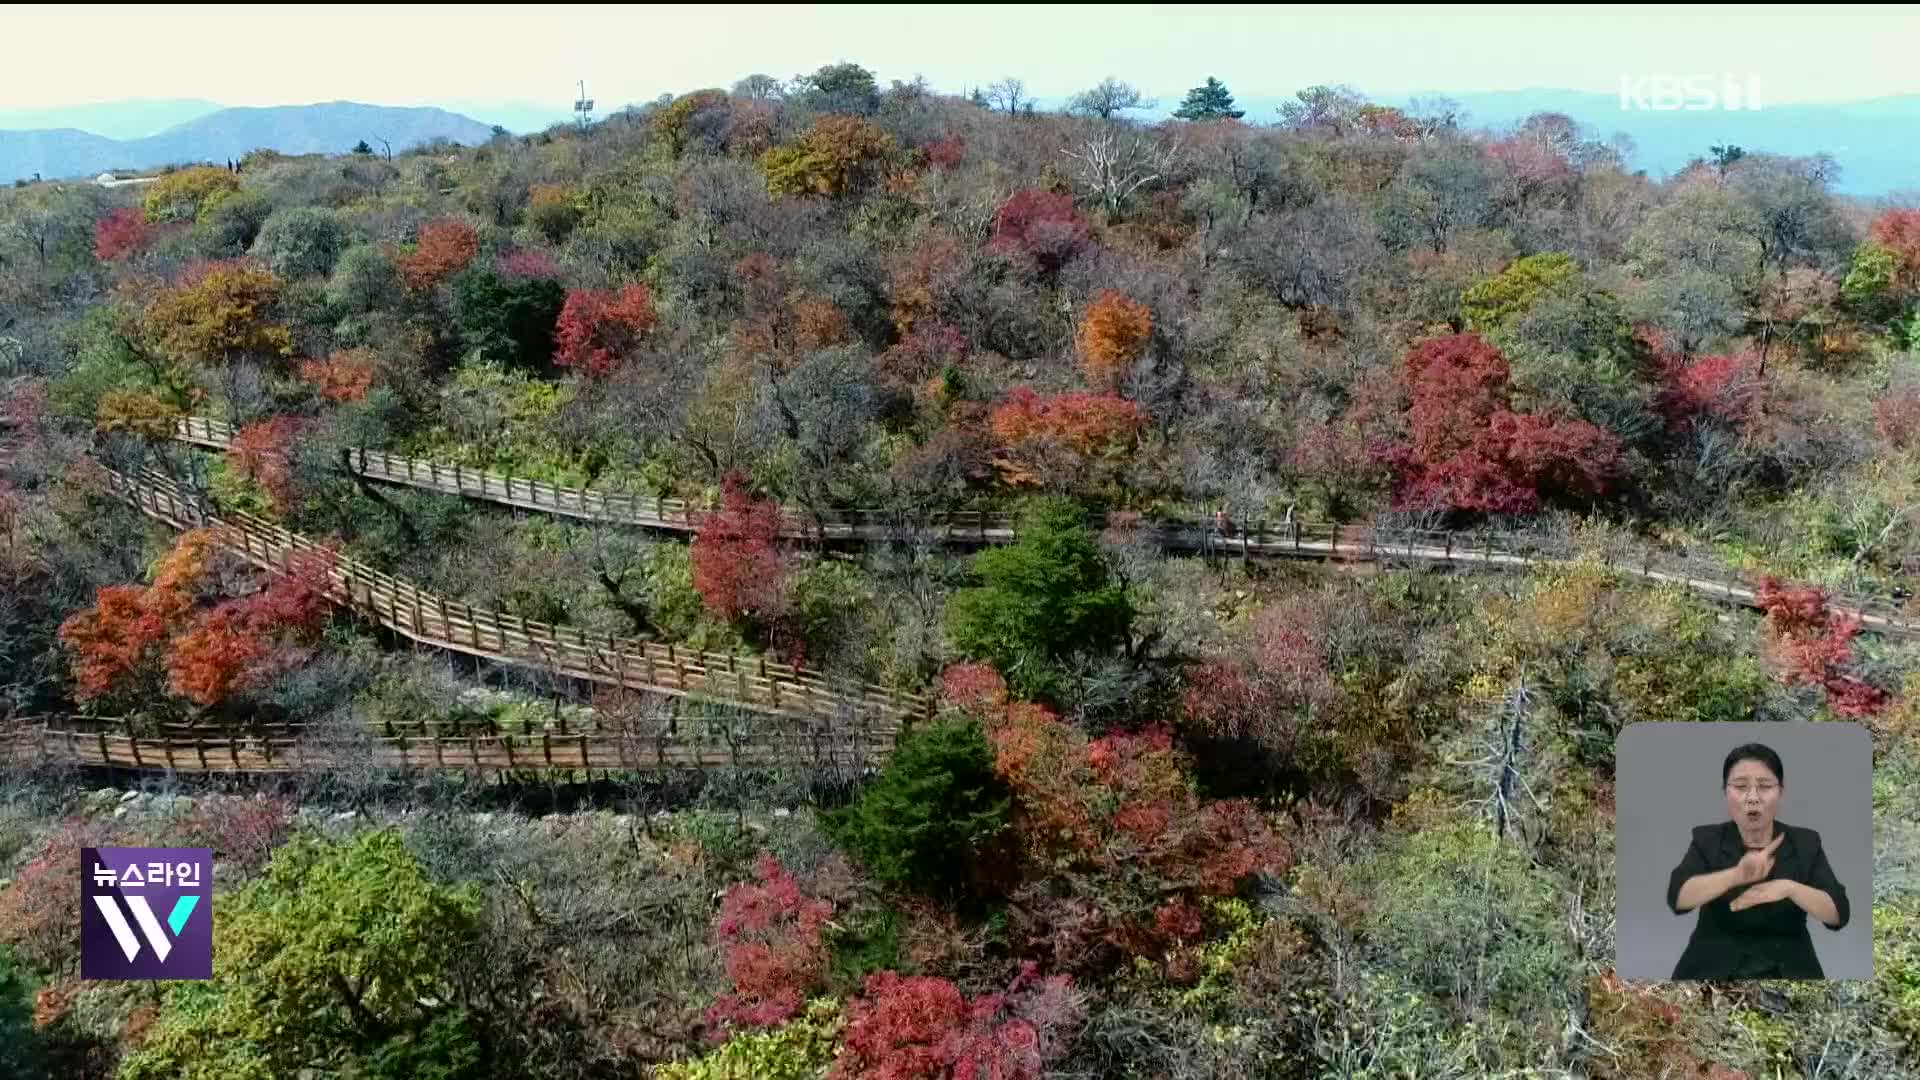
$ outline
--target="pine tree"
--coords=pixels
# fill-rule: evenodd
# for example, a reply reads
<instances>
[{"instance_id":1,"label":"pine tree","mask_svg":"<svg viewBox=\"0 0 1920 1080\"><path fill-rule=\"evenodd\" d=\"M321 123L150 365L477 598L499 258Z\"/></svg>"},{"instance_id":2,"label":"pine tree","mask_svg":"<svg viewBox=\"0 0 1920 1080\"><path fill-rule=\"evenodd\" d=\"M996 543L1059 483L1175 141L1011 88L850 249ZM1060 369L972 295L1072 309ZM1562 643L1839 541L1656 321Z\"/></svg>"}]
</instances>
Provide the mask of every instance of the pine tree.
<instances>
[{"instance_id":1,"label":"pine tree","mask_svg":"<svg viewBox=\"0 0 1920 1080\"><path fill-rule=\"evenodd\" d=\"M1235 109L1233 99L1226 86L1216 78L1209 76L1204 85L1190 90L1180 108L1173 113L1174 118L1190 121L1224 119L1238 119L1244 116L1244 111Z\"/></svg>"}]
</instances>

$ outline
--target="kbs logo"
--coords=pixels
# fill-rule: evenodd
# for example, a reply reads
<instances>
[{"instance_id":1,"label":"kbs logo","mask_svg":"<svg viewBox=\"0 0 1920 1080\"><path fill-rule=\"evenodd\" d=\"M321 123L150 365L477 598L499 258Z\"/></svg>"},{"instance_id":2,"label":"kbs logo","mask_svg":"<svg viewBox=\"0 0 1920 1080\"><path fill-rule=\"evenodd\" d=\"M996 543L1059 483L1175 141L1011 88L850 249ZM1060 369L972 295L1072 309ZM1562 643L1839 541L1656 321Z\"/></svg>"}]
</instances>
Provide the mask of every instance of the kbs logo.
<instances>
[{"instance_id":1,"label":"kbs logo","mask_svg":"<svg viewBox=\"0 0 1920 1080\"><path fill-rule=\"evenodd\" d=\"M1757 110L1762 107L1759 76L1746 76L1701 74L1683 76L1661 75L1623 75L1620 80L1620 107L1622 111L1658 111Z\"/></svg>"},{"instance_id":2,"label":"kbs logo","mask_svg":"<svg viewBox=\"0 0 1920 1080\"><path fill-rule=\"evenodd\" d=\"M207 848L82 848L83 893L81 938L83 979L208 979L211 975L211 852Z\"/></svg>"}]
</instances>

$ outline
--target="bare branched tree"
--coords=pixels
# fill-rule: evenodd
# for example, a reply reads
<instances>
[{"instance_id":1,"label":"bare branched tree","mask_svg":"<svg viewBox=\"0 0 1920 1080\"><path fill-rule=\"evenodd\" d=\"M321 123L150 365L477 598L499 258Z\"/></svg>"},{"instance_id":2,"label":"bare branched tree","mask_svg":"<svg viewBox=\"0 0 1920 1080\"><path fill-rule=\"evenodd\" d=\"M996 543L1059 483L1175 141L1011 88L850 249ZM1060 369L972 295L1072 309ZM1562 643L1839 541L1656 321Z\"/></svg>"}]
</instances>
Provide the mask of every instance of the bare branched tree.
<instances>
[{"instance_id":1,"label":"bare branched tree","mask_svg":"<svg viewBox=\"0 0 1920 1080\"><path fill-rule=\"evenodd\" d=\"M1181 145L1177 140L1163 144L1146 134L1106 130L1090 137L1079 150L1064 150L1065 154L1076 162L1075 178L1089 193L1098 197L1111 215L1117 216L1124 201L1142 188L1167 176L1180 159Z\"/></svg>"},{"instance_id":2,"label":"bare branched tree","mask_svg":"<svg viewBox=\"0 0 1920 1080\"><path fill-rule=\"evenodd\" d=\"M1106 120L1110 119L1117 113L1129 110L1152 108L1158 103L1153 99L1145 98L1137 87L1112 77L1107 77L1094 87L1073 96L1069 104L1069 111Z\"/></svg>"},{"instance_id":3,"label":"bare branched tree","mask_svg":"<svg viewBox=\"0 0 1920 1080\"><path fill-rule=\"evenodd\" d=\"M1003 110L1009 115L1015 115L1025 106L1030 104L1025 92L1025 85L1023 80L1013 77L1006 77L992 83L985 89L985 98L988 103Z\"/></svg>"}]
</instances>

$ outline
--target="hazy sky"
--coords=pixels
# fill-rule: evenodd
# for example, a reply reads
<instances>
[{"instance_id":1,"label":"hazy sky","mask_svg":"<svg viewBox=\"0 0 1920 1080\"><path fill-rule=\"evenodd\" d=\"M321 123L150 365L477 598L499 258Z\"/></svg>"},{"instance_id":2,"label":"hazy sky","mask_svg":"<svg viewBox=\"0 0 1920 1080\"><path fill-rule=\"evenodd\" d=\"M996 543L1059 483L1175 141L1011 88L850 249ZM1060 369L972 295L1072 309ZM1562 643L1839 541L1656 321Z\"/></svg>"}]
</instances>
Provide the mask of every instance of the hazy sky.
<instances>
[{"instance_id":1,"label":"hazy sky","mask_svg":"<svg viewBox=\"0 0 1920 1080\"><path fill-rule=\"evenodd\" d=\"M1543 9L1398 7L1328 10L1309 7L716 6L712 7L202 7L191 5L40 7L15 5L0 16L12 46L0 68L0 109L133 98L204 98L230 105L292 104L345 99L396 106L461 101L569 103L582 77L601 112L762 72L785 78L840 59L860 62L885 81L920 74L947 92L1015 74L1041 98L1068 94L1113 73L1165 98L1215 74L1239 95L1282 96L1307 85L1344 82L1382 100L1426 90L1464 91L1557 87L1616 93L1622 74L1726 74L1759 79L1768 103L1842 101L1920 91L1920 69L1912 64L1920 13L1806 4L1748 13L1677 5Z\"/></svg>"}]
</instances>

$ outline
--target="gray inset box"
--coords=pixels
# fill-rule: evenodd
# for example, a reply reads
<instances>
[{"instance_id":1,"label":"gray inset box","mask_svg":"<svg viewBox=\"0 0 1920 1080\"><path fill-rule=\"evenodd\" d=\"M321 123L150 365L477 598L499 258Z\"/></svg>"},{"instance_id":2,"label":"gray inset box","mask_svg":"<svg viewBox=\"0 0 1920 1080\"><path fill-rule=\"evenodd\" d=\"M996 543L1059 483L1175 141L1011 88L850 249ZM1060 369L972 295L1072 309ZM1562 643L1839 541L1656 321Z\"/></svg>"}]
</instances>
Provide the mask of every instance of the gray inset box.
<instances>
[{"instance_id":1,"label":"gray inset box","mask_svg":"<svg viewBox=\"0 0 1920 1080\"><path fill-rule=\"evenodd\" d=\"M1620 978L1638 981L1670 981L1705 912L1709 920L1685 978L1735 979L1815 976L1747 973L1768 970L1776 957L1791 970L1802 923L1824 979L1872 980L1873 825L1871 736L1861 725L1848 722L1640 722L1623 728L1616 745L1616 971ZM1722 782L1729 751L1752 742L1772 749L1782 764L1773 817L1786 841L1776 851L1772 878L1807 879L1822 858L1845 895L1845 922L1837 931L1804 911L1790 898L1731 911L1741 894L1766 882L1735 887L1678 915L1670 904L1675 885L1699 872L1737 861L1746 849L1734 816L1747 814L1740 790L1765 791L1766 776L1743 786Z\"/></svg>"}]
</instances>

